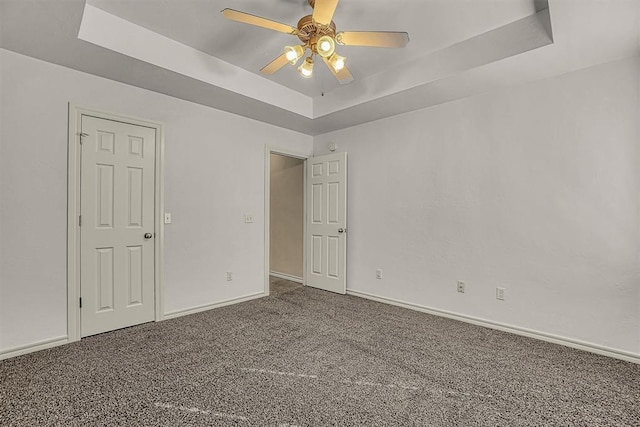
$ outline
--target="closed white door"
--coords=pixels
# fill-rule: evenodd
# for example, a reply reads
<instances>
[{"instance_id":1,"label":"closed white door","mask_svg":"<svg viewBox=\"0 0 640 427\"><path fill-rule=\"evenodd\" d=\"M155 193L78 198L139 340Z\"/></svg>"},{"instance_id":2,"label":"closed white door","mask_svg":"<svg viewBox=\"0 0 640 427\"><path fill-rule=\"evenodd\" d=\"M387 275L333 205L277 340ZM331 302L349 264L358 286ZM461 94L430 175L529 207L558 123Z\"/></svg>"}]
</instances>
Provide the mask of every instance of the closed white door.
<instances>
[{"instance_id":1,"label":"closed white door","mask_svg":"<svg viewBox=\"0 0 640 427\"><path fill-rule=\"evenodd\" d=\"M346 294L346 264L347 214L347 153L336 153L328 155L310 158L307 165L307 263L306 285L342 294Z\"/></svg>"},{"instance_id":2,"label":"closed white door","mask_svg":"<svg viewBox=\"0 0 640 427\"><path fill-rule=\"evenodd\" d=\"M81 290L81 336L87 336L154 320L155 313L154 276L155 248L154 230L155 164L155 129L82 115L81 171L80 266Z\"/></svg>"}]
</instances>

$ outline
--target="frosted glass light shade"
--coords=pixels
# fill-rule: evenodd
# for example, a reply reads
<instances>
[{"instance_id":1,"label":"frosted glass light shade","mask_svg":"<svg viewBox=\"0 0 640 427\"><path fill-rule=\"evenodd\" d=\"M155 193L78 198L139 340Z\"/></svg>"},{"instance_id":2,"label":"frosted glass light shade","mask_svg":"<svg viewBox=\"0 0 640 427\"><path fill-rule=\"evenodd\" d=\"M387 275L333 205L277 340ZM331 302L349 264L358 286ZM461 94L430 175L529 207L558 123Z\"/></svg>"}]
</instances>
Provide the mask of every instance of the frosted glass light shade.
<instances>
[{"instance_id":1,"label":"frosted glass light shade","mask_svg":"<svg viewBox=\"0 0 640 427\"><path fill-rule=\"evenodd\" d=\"M313 59L310 55L298 68L298 71L301 76L305 78L311 78L313 74L313 66L314 64Z\"/></svg>"},{"instance_id":2,"label":"frosted glass light shade","mask_svg":"<svg viewBox=\"0 0 640 427\"><path fill-rule=\"evenodd\" d=\"M345 66L345 65L347 58L339 55L335 52L329 59L329 65L337 72L341 71Z\"/></svg>"},{"instance_id":3,"label":"frosted glass light shade","mask_svg":"<svg viewBox=\"0 0 640 427\"><path fill-rule=\"evenodd\" d=\"M288 61L289 61L291 65L295 65L300 58L304 55L304 50L303 46L295 45L297 46L286 46L284 49L285 56Z\"/></svg>"},{"instance_id":4,"label":"frosted glass light shade","mask_svg":"<svg viewBox=\"0 0 640 427\"><path fill-rule=\"evenodd\" d=\"M330 57L334 53L335 49L335 42L333 38L326 35L319 38L316 44L316 50L319 55L326 58Z\"/></svg>"}]
</instances>

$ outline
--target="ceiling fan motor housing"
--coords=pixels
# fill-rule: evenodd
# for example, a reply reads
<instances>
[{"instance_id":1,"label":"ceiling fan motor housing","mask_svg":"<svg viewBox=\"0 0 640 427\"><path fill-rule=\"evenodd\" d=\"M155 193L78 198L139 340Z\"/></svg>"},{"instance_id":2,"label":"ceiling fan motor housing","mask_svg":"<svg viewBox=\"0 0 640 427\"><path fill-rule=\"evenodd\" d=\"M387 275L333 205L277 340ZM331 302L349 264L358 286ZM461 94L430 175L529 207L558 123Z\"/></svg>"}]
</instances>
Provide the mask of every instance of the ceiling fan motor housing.
<instances>
[{"instance_id":1,"label":"ceiling fan motor housing","mask_svg":"<svg viewBox=\"0 0 640 427\"><path fill-rule=\"evenodd\" d=\"M300 19L297 25L298 32L297 37L304 43L313 42L313 40L321 37L327 35L331 37L335 37L336 31L336 26L333 21L327 26L317 24L313 19L312 15L307 15Z\"/></svg>"}]
</instances>

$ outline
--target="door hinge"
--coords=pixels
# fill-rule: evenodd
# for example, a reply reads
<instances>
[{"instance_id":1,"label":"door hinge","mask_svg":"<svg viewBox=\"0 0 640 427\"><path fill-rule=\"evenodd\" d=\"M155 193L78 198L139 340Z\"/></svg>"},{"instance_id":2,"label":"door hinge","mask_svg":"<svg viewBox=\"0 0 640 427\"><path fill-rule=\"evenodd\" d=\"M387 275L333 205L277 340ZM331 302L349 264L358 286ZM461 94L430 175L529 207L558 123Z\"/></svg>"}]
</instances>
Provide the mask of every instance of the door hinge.
<instances>
[{"instance_id":1,"label":"door hinge","mask_svg":"<svg viewBox=\"0 0 640 427\"><path fill-rule=\"evenodd\" d=\"M79 301L79 308L82 308L82 299L80 296Z\"/></svg>"},{"instance_id":2,"label":"door hinge","mask_svg":"<svg viewBox=\"0 0 640 427\"><path fill-rule=\"evenodd\" d=\"M89 134L85 133L80 133L79 136L80 136L79 141L82 146L83 143L83 137L89 136Z\"/></svg>"},{"instance_id":3,"label":"door hinge","mask_svg":"<svg viewBox=\"0 0 640 427\"><path fill-rule=\"evenodd\" d=\"M80 214L78 224L80 226L82 226L82 217Z\"/></svg>"}]
</instances>

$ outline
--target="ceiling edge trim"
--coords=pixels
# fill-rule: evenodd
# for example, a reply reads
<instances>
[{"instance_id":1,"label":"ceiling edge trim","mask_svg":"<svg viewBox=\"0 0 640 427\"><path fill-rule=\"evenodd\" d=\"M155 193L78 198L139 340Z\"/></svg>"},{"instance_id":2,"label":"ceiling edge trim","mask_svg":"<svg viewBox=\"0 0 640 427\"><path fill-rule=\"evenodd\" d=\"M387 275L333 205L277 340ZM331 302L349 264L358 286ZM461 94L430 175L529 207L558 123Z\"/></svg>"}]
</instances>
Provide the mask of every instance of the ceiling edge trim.
<instances>
[{"instance_id":1,"label":"ceiling edge trim","mask_svg":"<svg viewBox=\"0 0 640 427\"><path fill-rule=\"evenodd\" d=\"M221 88L264 102L308 118L312 118L313 100L309 97L190 47L104 11L86 3L78 35L79 39L110 50Z\"/></svg>"},{"instance_id":2,"label":"ceiling edge trim","mask_svg":"<svg viewBox=\"0 0 640 427\"><path fill-rule=\"evenodd\" d=\"M414 61L400 65L390 72L376 75L355 82L339 91L333 91L322 97L314 97L314 119L338 112L365 103L380 99L437 81L485 65L552 44L553 41L547 28L551 25L549 9L544 9L534 14L427 55Z\"/></svg>"}]
</instances>

